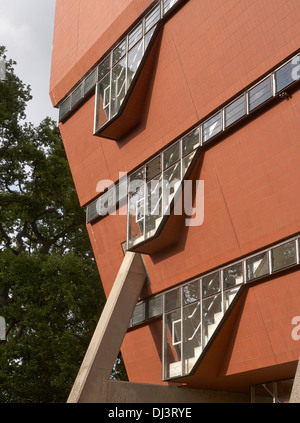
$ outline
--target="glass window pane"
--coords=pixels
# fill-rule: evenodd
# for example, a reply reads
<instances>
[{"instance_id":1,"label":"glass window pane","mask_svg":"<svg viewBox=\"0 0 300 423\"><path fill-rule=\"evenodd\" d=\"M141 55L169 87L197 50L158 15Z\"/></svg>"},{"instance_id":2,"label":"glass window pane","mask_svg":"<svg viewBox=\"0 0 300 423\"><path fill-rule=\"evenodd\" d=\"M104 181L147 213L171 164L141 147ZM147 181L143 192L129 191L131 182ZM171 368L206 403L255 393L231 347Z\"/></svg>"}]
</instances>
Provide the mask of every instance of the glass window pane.
<instances>
[{"instance_id":1,"label":"glass window pane","mask_svg":"<svg viewBox=\"0 0 300 423\"><path fill-rule=\"evenodd\" d=\"M222 128L221 118L221 114L220 112L218 113L203 124L203 141L205 142L220 132Z\"/></svg>"},{"instance_id":2,"label":"glass window pane","mask_svg":"<svg viewBox=\"0 0 300 423\"><path fill-rule=\"evenodd\" d=\"M291 241L279 246L272 249L272 267L273 271L279 270L287 267L296 264L296 248L295 241Z\"/></svg>"},{"instance_id":3,"label":"glass window pane","mask_svg":"<svg viewBox=\"0 0 300 423\"><path fill-rule=\"evenodd\" d=\"M169 10L176 4L178 0L164 0L163 4L164 6L164 13L165 13Z\"/></svg>"},{"instance_id":4,"label":"glass window pane","mask_svg":"<svg viewBox=\"0 0 300 423\"><path fill-rule=\"evenodd\" d=\"M110 69L110 55L109 55L99 64L98 69L98 80L100 80L107 74Z\"/></svg>"},{"instance_id":5,"label":"glass window pane","mask_svg":"<svg viewBox=\"0 0 300 423\"><path fill-rule=\"evenodd\" d=\"M59 118L60 120L70 111L71 107L71 99L69 95L59 107Z\"/></svg>"},{"instance_id":6,"label":"glass window pane","mask_svg":"<svg viewBox=\"0 0 300 423\"><path fill-rule=\"evenodd\" d=\"M200 281L198 280L194 281L189 283L190 284L185 285L182 287L183 293L183 304L188 304L193 302L199 299L200 297Z\"/></svg>"},{"instance_id":7,"label":"glass window pane","mask_svg":"<svg viewBox=\"0 0 300 423\"><path fill-rule=\"evenodd\" d=\"M146 308L145 307L145 302L143 302L139 304L136 305L132 318L132 325L140 323L144 321L145 321L146 316L145 313Z\"/></svg>"},{"instance_id":8,"label":"glass window pane","mask_svg":"<svg viewBox=\"0 0 300 423\"><path fill-rule=\"evenodd\" d=\"M128 47L129 51L139 40L141 40L143 32L142 34L143 27L142 29L142 23L140 23L137 27L130 32L128 38Z\"/></svg>"},{"instance_id":9,"label":"glass window pane","mask_svg":"<svg viewBox=\"0 0 300 423\"><path fill-rule=\"evenodd\" d=\"M225 124L227 128L229 126L238 120L246 114L246 109L245 96L243 95L244 96L240 97L228 106L225 109Z\"/></svg>"},{"instance_id":10,"label":"glass window pane","mask_svg":"<svg viewBox=\"0 0 300 423\"><path fill-rule=\"evenodd\" d=\"M220 283L219 272L216 272L202 278L202 296L205 297L212 295L220 291Z\"/></svg>"},{"instance_id":11,"label":"glass window pane","mask_svg":"<svg viewBox=\"0 0 300 423\"><path fill-rule=\"evenodd\" d=\"M147 197L146 195L147 200L146 207L145 224L145 228L146 236L149 237L153 236L158 228L161 221L162 215L162 176L158 179L152 179L147 185Z\"/></svg>"},{"instance_id":12,"label":"glass window pane","mask_svg":"<svg viewBox=\"0 0 300 423\"><path fill-rule=\"evenodd\" d=\"M179 151L179 142L177 142L164 151L164 169L165 169L172 165L179 160L180 156Z\"/></svg>"},{"instance_id":13,"label":"glass window pane","mask_svg":"<svg viewBox=\"0 0 300 423\"><path fill-rule=\"evenodd\" d=\"M150 319L154 317L160 316L162 313L162 295L148 299L148 318Z\"/></svg>"},{"instance_id":14,"label":"glass window pane","mask_svg":"<svg viewBox=\"0 0 300 423\"><path fill-rule=\"evenodd\" d=\"M125 55L126 51L126 41L125 39L113 50L112 63L113 66Z\"/></svg>"},{"instance_id":15,"label":"glass window pane","mask_svg":"<svg viewBox=\"0 0 300 423\"><path fill-rule=\"evenodd\" d=\"M191 152L200 145L200 129L198 128L193 131L185 136L182 140L182 155L184 156L190 153Z\"/></svg>"},{"instance_id":16,"label":"glass window pane","mask_svg":"<svg viewBox=\"0 0 300 423\"><path fill-rule=\"evenodd\" d=\"M133 192L139 187L143 184L144 175L145 169L145 167L143 166L136 171L130 176L130 180L128 190L128 192Z\"/></svg>"},{"instance_id":17,"label":"glass window pane","mask_svg":"<svg viewBox=\"0 0 300 423\"><path fill-rule=\"evenodd\" d=\"M182 375L181 350L181 311L177 309L176 311L166 314L165 318L164 339L164 362L165 366L164 371L164 377L168 378Z\"/></svg>"},{"instance_id":18,"label":"glass window pane","mask_svg":"<svg viewBox=\"0 0 300 423\"><path fill-rule=\"evenodd\" d=\"M96 129L100 128L110 117L110 74L109 74L101 80L98 84L97 96L96 111L96 122L95 120Z\"/></svg>"},{"instance_id":19,"label":"glass window pane","mask_svg":"<svg viewBox=\"0 0 300 423\"><path fill-rule=\"evenodd\" d=\"M223 315L222 311L222 307L221 294L219 294L212 297L210 297L202 301L202 320L204 340L204 346L205 346L215 331L215 330Z\"/></svg>"},{"instance_id":20,"label":"glass window pane","mask_svg":"<svg viewBox=\"0 0 300 423\"><path fill-rule=\"evenodd\" d=\"M81 84L72 92L71 97L71 106L72 108L80 101L83 96L82 93L82 84Z\"/></svg>"},{"instance_id":21,"label":"glass window pane","mask_svg":"<svg viewBox=\"0 0 300 423\"><path fill-rule=\"evenodd\" d=\"M145 33L149 31L160 19L160 4L159 4L154 8L152 9L145 19Z\"/></svg>"},{"instance_id":22,"label":"glass window pane","mask_svg":"<svg viewBox=\"0 0 300 423\"><path fill-rule=\"evenodd\" d=\"M180 288L173 290L166 293L165 294L164 296L165 300L165 312L167 312L173 309L180 307L181 303L180 294Z\"/></svg>"},{"instance_id":23,"label":"glass window pane","mask_svg":"<svg viewBox=\"0 0 300 423\"><path fill-rule=\"evenodd\" d=\"M243 267L242 262L240 262L236 264L226 268L223 272L224 288L225 289L232 287L241 283L243 283L244 280L243 275Z\"/></svg>"},{"instance_id":24,"label":"glass window pane","mask_svg":"<svg viewBox=\"0 0 300 423\"><path fill-rule=\"evenodd\" d=\"M106 215L109 211L111 211L115 208L116 202L116 191L115 187L113 187L99 197L99 202L98 200L97 207L98 213L102 216Z\"/></svg>"},{"instance_id":25,"label":"glass window pane","mask_svg":"<svg viewBox=\"0 0 300 423\"><path fill-rule=\"evenodd\" d=\"M127 80L128 80L127 86L129 87L139 66L143 56L143 41L140 41L128 54Z\"/></svg>"},{"instance_id":26,"label":"glass window pane","mask_svg":"<svg viewBox=\"0 0 300 423\"><path fill-rule=\"evenodd\" d=\"M95 86L96 80L96 68L94 71L89 74L86 78L84 82L84 95L85 95Z\"/></svg>"},{"instance_id":27,"label":"glass window pane","mask_svg":"<svg viewBox=\"0 0 300 423\"><path fill-rule=\"evenodd\" d=\"M96 206L96 201L94 201L94 202L88 205L87 208L87 222L90 222L95 219L98 215L97 209Z\"/></svg>"},{"instance_id":28,"label":"glass window pane","mask_svg":"<svg viewBox=\"0 0 300 423\"><path fill-rule=\"evenodd\" d=\"M268 77L249 91L249 105L250 111L251 111L266 101L272 96L271 87L271 77Z\"/></svg>"},{"instance_id":29,"label":"glass window pane","mask_svg":"<svg viewBox=\"0 0 300 423\"><path fill-rule=\"evenodd\" d=\"M161 155L158 155L152 160L146 164L146 180L148 181L152 179L161 174Z\"/></svg>"},{"instance_id":30,"label":"glass window pane","mask_svg":"<svg viewBox=\"0 0 300 423\"><path fill-rule=\"evenodd\" d=\"M235 287L235 288L228 290L224 291L224 313L226 312L234 298L238 292L240 288L241 287Z\"/></svg>"},{"instance_id":31,"label":"glass window pane","mask_svg":"<svg viewBox=\"0 0 300 423\"><path fill-rule=\"evenodd\" d=\"M294 82L300 77L299 66L299 60L300 56L297 56L297 57L293 59L283 66L280 69L275 72L276 88L276 92L280 91Z\"/></svg>"},{"instance_id":32,"label":"glass window pane","mask_svg":"<svg viewBox=\"0 0 300 423\"><path fill-rule=\"evenodd\" d=\"M187 156L182 159L182 177L184 178L186 175L186 173L196 153L196 151L194 151L189 155Z\"/></svg>"},{"instance_id":33,"label":"glass window pane","mask_svg":"<svg viewBox=\"0 0 300 423\"><path fill-rule=\"evenodd\" d=\"M156 28L157 27L153 27L149 32L148 31L144 38L144 49L146 52L146 50L153 35Z\"/></svg>"},{"instance_id":34,"label":"glass window pane","mask_svg":"<svg viewBox=\"0 0 300 423\"><path fill-rule=\"evenodd\" d=\"M163 185L164 207L164 213L170 205L173 198L180 184L181 180L181 164L182 163L178 162L173 166L164 171L163 180Z\"/></svg>"},{"instance_id":35,"label":"glass window pane","mask_svg":"<svg viewBox=\"0 0 300 423\"><path fill-rule=\"evenodd\" d=\"M144 237L144 211L143 207L144 201L144 192L143 187L138 188L135 192L129 195L128 217L129 221L128 234L128 241L129 247L141 241Z\"/></svg>"},{"instance_id":36,"label":"glass window pane","mask_svg":"<svg viewBox=\"0 0 300 423\"><path fill-rule=\"evenodd\" d=\"M255 256L250 258L251 259L246 260L247 274L247 280L252 280L263 276L269 274L268 254L269 253L265 252Z\"/></svg>"},{"instance_id":37,"label":"glass window pane","mask_svg":"<svg viewBox=\"0 0 300 423\"><path fill-rule=\"evenodd\" d=\"M112 72L112 76L111 99L111 117L118 113L119 110L125 97L126 91L126 61L127 60L123 59L113 68Z\"/></svg>"},{"instance_id":38,"label":"glass window pane","mask_svg":"<svg viewBox=\"0 0 300 423\"><path fill-rule=\"evenodd\" d=\"M119 201L123 199L123 198L127 198L127 179L126 177L120 181L116 188L117 188L117 201Z\"/></svg>"},{"instance_id":39,"label":"glass window pane","mask_svg":"<svg viewBox=\"0 0 300 423\"><path fill-rule=\"evenodd\" d=\"M184 374L189 373L192 369L201 353L201 303L199 302L190 305L183 308L183 347L184 369Z\"/></svg>"}]
</instances>

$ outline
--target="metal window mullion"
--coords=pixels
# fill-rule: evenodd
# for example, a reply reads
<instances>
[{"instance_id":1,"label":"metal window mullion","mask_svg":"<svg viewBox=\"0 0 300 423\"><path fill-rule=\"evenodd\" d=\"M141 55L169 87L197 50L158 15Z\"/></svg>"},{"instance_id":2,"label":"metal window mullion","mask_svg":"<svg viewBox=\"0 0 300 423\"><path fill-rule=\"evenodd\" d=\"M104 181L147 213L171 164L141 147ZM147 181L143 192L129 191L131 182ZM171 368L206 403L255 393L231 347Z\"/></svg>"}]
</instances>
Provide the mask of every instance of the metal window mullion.
<instances>
[{"instance_id":1,"label":"metal window mullion","mask_svg":"<svg viewBox=\"0 0 300 423\"><path fill-rule=\"evenodd\" d=\"M165 294L163 294L162 297L162 317L163 315L162 324L163 325L162 332L162 380L164 380L167 378L165 377L166 373L165 369L166 361L165 357L166 355L166 330L165 325L166 327L165 316Z\"/></svg>"},{"instance_id":2,"label":"metal window mullion","mask_svg":"<svg viewBox=\"0 0 300 423\"><path fill-rule=\"evenodd\" d=\"M183 316L183 290L181 286L180 289L180 308L181 326L181 375L183 376L185 374L184 369L183 350L183 343L184 345L183 338Z\"/></svg>"},{"instance_id":3,"label":"metal window mullion","mask_svg":"<svg viewBox=\"0 0 300 423\"><path fill-rule=\"evenodd\" d=\"M297 238L295 239L296 245L296 262L298 265L300 261L299 252L299 238Z\"/></svg>"},{"instance_id":4,"label":"metal window mullion","mask_svg":"<svg viewBox=\"0 0 300 423\"><path fill-rule=\"evenodd\" d=\"M267 255L268 253L268 264L269 274L272 274L273 269L272 268L272 255L271 250L272 249L268 250Z\"/></svg>"},{"instance_id":5,"label":"metal window mullion","mask_svg":"<svg viewBox=\"0 0 300 423\"><path fill-rule=\"evenodd\" d=\"M246 115L249 115L250 108L249 101L249 90L245 92L245 101L246 111Z\"/></svg>"},{"instance_id":6,"label":"metal window mullion","mask_svg":"<svg viewBox=\"0 0 300 423\"><path fill-rule=\"evenodd\" d=\"M276 82L275 73L274 71L271 75L271 88L272 96L275 97L276 95Z\"/></svg>"},{"instance_id":7,"label":"metal window mullion","mask_svg":"<svg viewBox=\"0 0 300 423\"><path fill-rule=\"evenodd\" d=\"M201 125L203 124L199 125L199 146L201 147L203 144L203 125Z\"/></svg>"},{"instance_id":8,"label":"metal window mullion","mask_svg":"<svg viewBox=\"0 0 300 423\"><path fill-rule=\"evenodd\" d=\"M221 297L221 304L222 310L221 308L222 314L223 317L224 315L225 306L224 303L225 299L224 298L224 294L223 277L223 270L222 268L219 272L220 289Z\"/></svg>"}]
</instances>

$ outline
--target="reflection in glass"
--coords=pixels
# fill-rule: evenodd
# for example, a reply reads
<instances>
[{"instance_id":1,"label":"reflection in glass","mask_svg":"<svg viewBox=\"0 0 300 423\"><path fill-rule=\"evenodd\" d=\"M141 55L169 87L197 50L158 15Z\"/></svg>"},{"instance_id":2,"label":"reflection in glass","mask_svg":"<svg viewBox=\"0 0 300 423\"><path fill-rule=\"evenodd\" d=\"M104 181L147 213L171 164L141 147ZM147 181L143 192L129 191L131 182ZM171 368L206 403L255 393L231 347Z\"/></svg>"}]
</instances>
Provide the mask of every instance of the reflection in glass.
<instances>
[{"instance_id":1,"label":"reflection in glass","mask_svg":"<svg viewBox=\"0 0 300 423\"><path fill-rule=\"evenodd\" d=\"M179 142L177 142L164 151L164 156L163 154L164 160L164 169L168 168L170 166L179 160L180 156L179 147Z\"/></svg>"},{"instance_id":2,"label":"reflection in glass","mask_svg":"<svg viewBox=\"0 0 300 423\"><path fill-rule=\"evenodd\" d=\"M186 304L192 303L200 298L199 281L200 280L196 280L182 287L183 299L183 303Z\"/></svg>"},{"instance_id":3,"label":"reflection in glass","mask_svg":"<svg viewBox=\"0 0 300 423\"><path fill-rule=\"evenodd\" d=\"M219 272L216 272L202 278L202 293L203 297L206 297L212 295L216 293L220 290Z\"/></svg>"},{"instance_id":4,"label":"reflection in glass","mask_svg":"<svg viewBox=\"0 0 300 423\"><path fill-rule=\"evenodd\" d=\"M110 117L110 74L109 74L101 80L98 85L97 94L96 116L96 120L95 122L96 126L96 130L98 128L106 122Z\"/></svg>"},{"instance_id":5,"label":"reflection in glass","mask_svg":"<svg viewBox=\"0 0 300 423\"><path fill-rule=\"evenodd\" d=\"M164 171L163 178L163 188L164 208L164 212L167 210L170 205L173 198L180 184L181 180L181 163L179 162L173 166Z\"/></svg>"},{"instance_id":6,"label":"reflection in glass","mask_svg":"<svg viewBox=\"0 0 300 423\"><path fill-rule=\"evenodd\" d=\"M145 302L143 302L136 305L132 318L132 324L137 324L145 320Z\"/></svg>"},{"instance_id":7,"label":"reflection in glass","mask_svg":"<svg viewBox=\"0 0 300 423\"><path fill-rule=\"evenodd\" d=\"M133 49L129 51L128 56L127 78L127 86L129 87L140 64L141 60L143 56L143 41L140 41Z\"/></svg>"},{"instance_id":8,"label":"reflection in glass","mask_svg":"<svg viewBox=\"0 0 300 423\"><path fill-rule=\"evenodd\" d=\"M121 105L124 99L126 92L126 57L114 67L112 71L111 104L111 116L114 116L118 112Z\"/></svg>"},{"instance_id":9,"label":"reflection in glass","mask_svg":"<svg viewBox=\"0 0 300 423\"><path fill-rule=\"evenodd\" d=\"M175 289L171 291L170 291L165 294L165 312L167 312L173 309L180 307L181 303L180 293L180 289Z\"/></svg>"},{"instance_id":10,"label":"reflection in glass","mask_svg":"<svg viewBox=\"0 0 300 423\"><path fill-rule=\"evenodd\" d=\"M245 96L243 95L228 106L225 109L225 122L227 128L229 126L238 120L246 114L246 109Z\"/></svg>"},{"instance_id":11,"label":"reflection in glass","mask_svg":"<svg viewBox=\"0 0 300 423\"><path fill-rule=\"evenodd\" d=\"M246 262L247 272L247 280L252 280L265 275L269 273L269 269L268 256L267 252L264 252L248 259Z\"/></svg>"},{"instance_id":12,"label":"reflection in glass","mask_svg":"<svg viewBox=\"0 0 300 423\"><path fill-rule=\"evenodd\" d=\"M224 291L224 313L225 313L236 295L240 288L240 286L233 288L229 290Z\"/></svg>"},{"instance_id":13,"label":"reflection in glass","mask_svg":"<svg viewBox=\"0 0 300 423\"><path fill-rule=\"evenodd\" d=\"M114 65L125 55L126 51L126 41L124 40L113 50L112 61L113 62L112 64Z\"/></svg>"},{"instance_id":14,"label":"reflection in glass","mask_svg":"<svg viewBox=\"0 0 300 423\"><path fill-rule=\"evenodd\" d=\"M297 56L297 57L293 59L287 63L278 70L275 72L276 88L276 92L280 91L291 84L297 79L300 77L298 69L299 69L299 60L300 56Z\"/></svg>"},{"instance_id":15,"label":"reflection in glass","mask_svg":"<svg viewBox=\"0 0 300 423\"><path fill-rule=\"evenodd\" d=\"M165 347L164 352L165 374L165 378L168 378L178 376L182 374L181 349L182 340L181 337L181 326L182 322L181 317L181 310L177 310L165 315L164 335L165 337L164 341Z\"/></svg>"},{"instance_id":16,"label":"reflection in glass","mask_svg":"<svg viewBox=\"0 0 300 423\"><path fill-rule=\"evenodd\" d=\"M143 185L133 193L129 194L128 217L128 241L129 247L133 245L143 239L144 231L144 192Z\"/></svg>"},{"instance_id":17,"label":"reflection in glass","mask_svg":"<svg viewBox=\"0 0 300 423\"><path fill-rule=\"evenodd\" d=\"M244 281L243 274L243 266L242 262L238 263L226 268L223 270L224 288L225 289L232 287L241 283Z\"/></svg>"},{"instance_id":18,"label":"reflection in glass","mask_svg":"<svg viewBox=\"0 0 300 423\"><path fill-rule=\"evenodd\" d=\"M158 179L154 179L147 183L147 195L145 221L145 233L146 237L150 237L154 235L158 227L162 217L162 176Z\"/></svg>"},{"instance_id":19,"label":"reflection in glass","mask_svg":"<svg viewBox=\"0 0 300 423\"><path fill-rule=\"evenodd\" d=\"M223 315L222 311L222 307L221 294L219 294L212 297L207 298L202 301L202 314L203 336L203 342L205 346L214 332Z\"/></svg>"},{"instance_id":20,"label":"reflection in glass","mask_svg":"<svg viewBox=\"0 0 300 423\"><path fill-rule=\"evenodd\" d=\"M162 311L162 297L161 295L159 296L150 298L147 303L148 308L148 312L147 314L149 319L161 315Z\"/></svg>"},{"instance_id":21,"label":"reflection in glass","mask_svg":"<svg viewBox=\"0 0 300 423\"><path fill-rule=\"evenodd\" d=\"M295 241L291 241L286 243L272 249L272 270L275 271L279 270L292 265L296 264L296 248Z\"/></svg>"},{"instance_id":22,"label":"reflection in glass","mask_svg":"<svg viewBox=\"0 0 300 423\"><path fill-rule=\"evenodd\" d=\"M184 373L187 373L191 371L201 352L201 302L193 304L183 308L183 351L184 369Z\"/></svg>"},{"instance_id":23,"label":"reflection in glass","mask_svg":"<svg viewBox=\"0 0 300 423\"><path fill-rule=\"evenodd\" d=\"M272 96L271 87L271 77L268 77L249 91L249 105L250 111L251 111L263 103Z\"/></svg>"},{"instance_id":24,"label":"reflection in glass","mask_svg":"<svg viewBox=\"0 0 300 423\"><path fill-rule=\"evenodd\" d=\"M191 152L200 145L200 130L198 127L197 129L186 135L182 140L182 155L184 156L190 153Z\"/></svg>"},{"instance_id":25,"label":"reflection in glass","mask_svg":"<svg viewBox=\"0 0 300 423\"><path fill-rule=\"evenodd\" d=\"M222 128L221 118L221 114L220 112L218 113L203 124L203 141L205 142L220 132Z\"/></svg>"},{"instance_id":26,"label":"reflection in glass","mask_svg":"<svg viewBox=\"0 0 300 423\"><path fill-rule=\"evenodd\" d=\"M143 34L143 26L141 22L136 28L132 30L128 37L128 48L129 50L142 38Z\"/></svg>"}]
</instances>

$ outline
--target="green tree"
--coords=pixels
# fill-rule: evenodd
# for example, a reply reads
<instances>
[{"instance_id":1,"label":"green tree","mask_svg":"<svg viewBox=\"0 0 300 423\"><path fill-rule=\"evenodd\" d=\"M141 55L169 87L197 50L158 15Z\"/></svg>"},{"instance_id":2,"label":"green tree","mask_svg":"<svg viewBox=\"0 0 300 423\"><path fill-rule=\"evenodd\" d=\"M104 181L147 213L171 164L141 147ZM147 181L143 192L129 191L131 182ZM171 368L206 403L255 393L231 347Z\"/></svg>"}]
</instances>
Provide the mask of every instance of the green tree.
<instances>
[{"instance_id":1,"label":"green tree","mask_svg":"<svg viewBox=\"0 0 300 423\"><path fill-rule=\"evenodd\" d=\"M85 225L85 213L79 204L63 146L56 123L47 117L37 128L25 121L26 104L31 98L30 87L23 84L14 71L15 62L7 60L4 47L0 47L0 56L6 60L6 79L0 82L0 316L4 316L7 327L7 339L0 342L0 402L42 403L65 402L72 386L102 310L105 299Z\"/></svg>"}]
</instances>

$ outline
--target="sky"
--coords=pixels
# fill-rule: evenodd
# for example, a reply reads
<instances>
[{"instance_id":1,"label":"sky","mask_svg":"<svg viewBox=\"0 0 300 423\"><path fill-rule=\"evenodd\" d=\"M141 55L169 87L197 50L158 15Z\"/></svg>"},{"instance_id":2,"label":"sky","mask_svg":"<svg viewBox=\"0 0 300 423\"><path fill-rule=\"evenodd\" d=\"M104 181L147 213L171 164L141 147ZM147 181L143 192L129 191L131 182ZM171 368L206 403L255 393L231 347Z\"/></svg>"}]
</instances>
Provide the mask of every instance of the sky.
<instances>
[{"instance_id":1,"label":"sky","mask_svg":"<svg viewBox=\"0 0 300 423\"><path fill-rule=\"evenodd\" d=\"M29 102L26 110L27 120L37 126L47 115L57 121L58 119L58 110L53 108L49 95L50 73L54 24L55 8L55 0L0 0L0 45L4 45L7 51L6 55L8 59L12 59L16 61L15 72L20 79L26 84L31 86L31 92L33 99Z\"/></svg>"}]
</instances>

